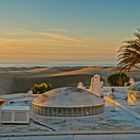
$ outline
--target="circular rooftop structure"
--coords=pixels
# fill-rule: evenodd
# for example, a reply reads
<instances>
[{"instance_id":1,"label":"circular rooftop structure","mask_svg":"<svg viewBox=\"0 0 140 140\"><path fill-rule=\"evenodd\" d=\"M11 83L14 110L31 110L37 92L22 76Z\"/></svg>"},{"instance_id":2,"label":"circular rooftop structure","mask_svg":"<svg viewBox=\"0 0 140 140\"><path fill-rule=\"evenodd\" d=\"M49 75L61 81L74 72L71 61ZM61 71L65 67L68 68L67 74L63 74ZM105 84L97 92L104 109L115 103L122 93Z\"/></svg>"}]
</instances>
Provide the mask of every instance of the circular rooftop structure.
<instances>
[{"instance_id":1,"label":"circular rooftop structure","mask_svg":"<svg viewBox=\"0 0 140 140\"><path fill-rule=\"evenodd\" d=\"M62 117L71 117L88 116L100 114L104 112L104 100L101 98L91 93L86 90L77 88L67 87L63 87L65 88L59 88L51 90L34 99L32 102L33 110L37 113L41 115L47 116Z\"/></svg>"}]
</instances>

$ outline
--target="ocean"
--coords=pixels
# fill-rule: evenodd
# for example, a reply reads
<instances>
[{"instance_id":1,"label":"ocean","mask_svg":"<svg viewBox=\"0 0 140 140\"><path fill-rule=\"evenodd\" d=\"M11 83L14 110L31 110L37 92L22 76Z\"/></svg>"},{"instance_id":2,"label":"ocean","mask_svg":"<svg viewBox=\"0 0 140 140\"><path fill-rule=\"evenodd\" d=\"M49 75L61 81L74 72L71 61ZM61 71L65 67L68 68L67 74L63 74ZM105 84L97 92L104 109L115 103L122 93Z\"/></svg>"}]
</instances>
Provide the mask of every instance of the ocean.
<instances>
[{"instance_id":1,"label":"ocean","mask_svg":"<svg viewBox=\"0 0 140 140\"><path fill-rule=\"evenodd\" d=\"M49 63L51 62L47 63L47 62L45 63L0 63L0 67L15 67L19 68L22 67L41 67L56 66L116 66L116 63L112 62L55 62Z\"/></svg>"}]
</instances>

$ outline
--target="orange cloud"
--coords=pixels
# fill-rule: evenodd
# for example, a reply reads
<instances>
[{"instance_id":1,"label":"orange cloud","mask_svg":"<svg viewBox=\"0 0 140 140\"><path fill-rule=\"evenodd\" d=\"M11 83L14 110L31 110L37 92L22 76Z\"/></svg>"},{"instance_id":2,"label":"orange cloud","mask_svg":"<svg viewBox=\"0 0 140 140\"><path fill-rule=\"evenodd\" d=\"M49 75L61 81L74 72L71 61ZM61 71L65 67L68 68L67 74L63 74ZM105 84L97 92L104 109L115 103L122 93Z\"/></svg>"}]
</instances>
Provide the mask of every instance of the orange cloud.
<instances>
[{"instance_id":1,"label":"orange cloud","mask_svg":"<svg viewBox=\"0 0 140 140\"><path fill-rule=\"evenodd\" d=\"M101 38L87 37L79 37L71 36L67 34L61 34L49 32L40 32L23 29L17 29L15 30L9 30L11 31L5 30L0 30L0 59L3 60L20 60L25 61L29 60L34 61L47 61L51 60L55 61L64 60L88 60L86 61L91 60L109 59L114 59L114 57L116 53L116 48L118 48L120 44L120 40L116 38L110 38L104 37L106 38L99 37Z\"/></svg>"}]
</instances>

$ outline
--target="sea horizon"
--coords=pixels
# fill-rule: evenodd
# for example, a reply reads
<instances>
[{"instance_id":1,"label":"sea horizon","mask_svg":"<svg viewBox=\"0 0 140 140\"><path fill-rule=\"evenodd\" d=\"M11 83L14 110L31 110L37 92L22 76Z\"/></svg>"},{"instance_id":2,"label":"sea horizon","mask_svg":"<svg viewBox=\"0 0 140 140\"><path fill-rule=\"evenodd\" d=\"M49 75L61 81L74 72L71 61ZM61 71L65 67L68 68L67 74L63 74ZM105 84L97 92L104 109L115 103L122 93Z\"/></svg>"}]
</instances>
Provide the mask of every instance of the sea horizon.
<instances>
[{"instance_id":1,"label":"sea horizon","mask_svg":"<svg viewBox=\"0 0 140 140\"><path fill-rule=\"evenodd\" d=\"M53 63L55 62L50 63L50 62L48 63L0 63L0 68L13 67L20 68L25 67L29 68L30 67L47 67L51 66L49 67L54 66L66 66L70 67L79 66L104 66L106 67L111 66L109 67L114 66L116 66L116 64L112 62L59 62Z\"/></svg>"}]
</instances>

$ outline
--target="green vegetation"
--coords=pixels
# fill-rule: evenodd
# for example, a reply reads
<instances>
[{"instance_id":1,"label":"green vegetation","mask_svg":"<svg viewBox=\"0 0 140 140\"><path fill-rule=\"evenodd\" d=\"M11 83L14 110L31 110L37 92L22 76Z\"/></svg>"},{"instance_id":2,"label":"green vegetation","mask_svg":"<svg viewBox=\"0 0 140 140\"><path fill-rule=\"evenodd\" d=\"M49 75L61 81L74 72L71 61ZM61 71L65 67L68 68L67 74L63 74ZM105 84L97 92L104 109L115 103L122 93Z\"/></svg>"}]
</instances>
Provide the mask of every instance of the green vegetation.
<instances>
[{"instance_id":1,"label":"green vegetation","mask_svg":"<svg viewBox=\"0 0 140 140\"><path fill-rule=\"evenodd\" d=\"M41 94L52 89L52 85L50 84L44 83L40 83L42 84L34 84L32 88L33 95L34 94Z\"/></svg>"},{"instance_id":2,"label":"green vegetation","mask_svg":"<svg viewBox=\"0 0 140 140\"><path fill-rule=\"evenodd\" d=\"M112 86L124 86L124 84L129 82L129 76L128 78L127 74L123 73L116 73L111 75L110 75L107 80L108 80L109 85Z\"/></svg>"},{"instance_id":3,"label":"green vegetation","mask_svg":"<svg viewBox=\"0 0 140 140\"><path fill-rule=\"evenodd\" d=\"M137 29L139 30L135 33L134 34L134 35L136 38L132 40L126 41L124 43L120 48L118 52L118 63L117 65L120 71L128 71L138 64L140 64L140 29Z\"/></svg>"}]
</instances>

